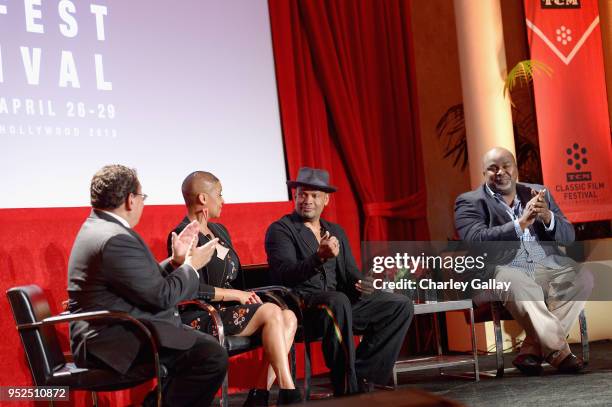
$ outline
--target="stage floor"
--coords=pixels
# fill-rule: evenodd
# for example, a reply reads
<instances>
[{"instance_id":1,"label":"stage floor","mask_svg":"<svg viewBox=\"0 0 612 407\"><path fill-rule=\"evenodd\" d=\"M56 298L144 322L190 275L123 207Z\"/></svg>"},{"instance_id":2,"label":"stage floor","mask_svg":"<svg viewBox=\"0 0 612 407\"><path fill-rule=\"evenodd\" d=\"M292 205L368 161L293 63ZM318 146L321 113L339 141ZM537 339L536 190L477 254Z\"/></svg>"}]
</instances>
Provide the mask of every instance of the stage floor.
<instances>
[{"instance_id":1,"label":"stage floor","mask_svg":"<svg viewBox=\"0 0 612 407\"><path fill-rule=\"evenodd\" d=\"M543 375L538 377L525 377L510 364L515 354L506 354L505 359L506 372L503 379L482 376L479 383L469 379L450 376L439 376L436 370L400 373L398 377L398 389L419 389L466 406L484 407L492 406L612 406L612 340L591 342L591 360L584 373L576 375L558 375L553 367L546 366ZM396 400L391 404L397 406L410 405L404 392L376 390L376 400L381 401L375 405L386 405L391 400ZM495 363L494 356L484 355L479 357L481 371L495 373ZM313 378L315 392L330 392L327 376ZM247 394L242 393L230 396L230 406L241 406ZM349 405L357 407L361 400L348 397L337 400L336 405ZM450 374L470 373L469 367L444 370ZM572 348L576 354L580 355L580 347L573 344ZM276 400L275 390L269 399L272 405ZM314 406L323 404L315 400L305 404ZM298 384L302 386L301 380Z\"/></svg>"}]
</instances>

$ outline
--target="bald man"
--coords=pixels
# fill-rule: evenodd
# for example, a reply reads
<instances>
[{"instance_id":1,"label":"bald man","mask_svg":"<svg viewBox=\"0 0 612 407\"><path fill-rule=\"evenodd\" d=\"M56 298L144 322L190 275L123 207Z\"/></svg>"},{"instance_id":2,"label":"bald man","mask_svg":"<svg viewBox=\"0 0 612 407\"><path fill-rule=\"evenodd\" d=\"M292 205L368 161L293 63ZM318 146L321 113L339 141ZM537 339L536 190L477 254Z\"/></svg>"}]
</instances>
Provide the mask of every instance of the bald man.
<instances>
[{"instance_id":1,"label":"bald man","mask_svg":"<svg viewBox=\"0 0 612 407\"><path fill-rule=\"evenodd\" d=\"M543 371L541 365L544 359L563 373L576 373L583 369L583 361L572 353L566 341L567 335L590 293L593 285L591 274L559 251L558 246L573 242L575 237L573 226L565 217L545 186L518 182L518 169L514 155L508 149L497 147L487 152L483 158L484 184L472 191L460 195L455 202L455 225L461 240L473 242L501 241L504 250L511 254L495 265L493 270L495 281L512 283L506 292L502 289L488 292L475 298L476 303L491 300L502 301L514 318L526 331L526 337L513 363L523 374L538 375Z\"/></svg>"}]
</instances>

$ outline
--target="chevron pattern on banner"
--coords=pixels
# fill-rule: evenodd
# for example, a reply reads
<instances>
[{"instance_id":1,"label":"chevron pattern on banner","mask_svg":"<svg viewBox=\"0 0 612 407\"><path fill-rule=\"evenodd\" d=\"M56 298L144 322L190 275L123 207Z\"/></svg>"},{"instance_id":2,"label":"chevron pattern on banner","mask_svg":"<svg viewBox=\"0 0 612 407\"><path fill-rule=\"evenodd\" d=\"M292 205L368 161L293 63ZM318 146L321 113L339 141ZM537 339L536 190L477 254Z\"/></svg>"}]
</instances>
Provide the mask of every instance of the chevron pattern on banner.
<instances>
[{"instance_id":1,"label":"chevron pattern on banner","mask_svg":"<svg viewBox=\"0 0 612 407\"><path fill-rule=\"evenodd\" d=\"M527 27L530 29L543 40L546 45L567 65L569 65L571 61L575 56L599 23L599 16L597 16L588 27L567 56L553 42L550 38L532 22L528 19L526 19ZM564 45L568 45L573 39L572 35L573 33L570 29L564 26L560 26L556 31L554 37L556 37L556 41Z\"/></svg>"}]
</instances>

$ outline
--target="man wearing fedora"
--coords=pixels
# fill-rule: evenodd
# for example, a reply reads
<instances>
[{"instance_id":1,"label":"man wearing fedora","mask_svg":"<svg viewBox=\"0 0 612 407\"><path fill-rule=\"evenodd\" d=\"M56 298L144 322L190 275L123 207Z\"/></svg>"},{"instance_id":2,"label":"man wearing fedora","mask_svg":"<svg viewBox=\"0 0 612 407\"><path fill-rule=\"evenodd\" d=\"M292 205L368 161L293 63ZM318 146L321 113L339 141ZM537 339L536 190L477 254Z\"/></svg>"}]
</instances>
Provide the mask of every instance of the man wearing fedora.
<instances>
[{"instance_id":1,"label":"man wearing fedora","mask_svg":"<svg viewBox=\"0 0 612 407\"><path fill-rule=\"evenodd\" d=\"M371 289L371 283L361 276L344 231L339 225L320 218L322 212L336 188L329 184L329 174L325 170L301 167L295 181L287 181L288 187L294 188L295 210L272 224L267 230L265 244L271 277L274 283L290 287L302 298L306 307L304 322L307 337L316 338L322 336L322 348L336 396L360 392L369 391L373 383L387 384L413 315L412 301L403 296ZM363 333L363 339L355 350L353 336L353 330Z\"/></svg>"}]
</instances>

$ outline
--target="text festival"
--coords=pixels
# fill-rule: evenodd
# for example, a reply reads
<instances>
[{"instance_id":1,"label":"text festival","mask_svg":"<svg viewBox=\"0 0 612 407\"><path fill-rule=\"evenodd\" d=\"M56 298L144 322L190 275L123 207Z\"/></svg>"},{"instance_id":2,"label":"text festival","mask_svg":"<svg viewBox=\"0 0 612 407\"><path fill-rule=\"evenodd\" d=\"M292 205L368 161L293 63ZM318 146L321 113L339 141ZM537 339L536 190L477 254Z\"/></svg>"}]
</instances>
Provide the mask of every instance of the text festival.
<instances>
[{"instance_id":1,"label":"text festival","mask_svg":"<svg viewBox=\"0 0 612 407\"><path fill-rule=\"evenodd\" d=\"M96 37L98 41L105 41L105 30L104 19L107 14L107 7L103 5L91 4L88 11L77 10L74 2L69 0L60 0L57 6L57 13L62 22L58 24L59 31L65 38L73 38L78 35L79 27L76 17L81 13L88 12L95 16ZM43 56L43 50L39 47L20 46L19 49L26 79L29 85L39 85L41 68L41 60ZM64 87L81 88L76 62L71 51L61 50L58 79L58 86ZM41 7L42 0L23 0L25 19L25 29L28 33L43 34L47 28L43 23L43 15ZM112 90L112 82L105 80L103 64L103 58L101 54L93 54L95 68L96 86L98 90L108 91ZM0 4L0 21L8 16L12 10L5 4ZM0 43L0 83L4 83L4 68L2 60L3 49Z\"/></svg>"}]
</instances>

